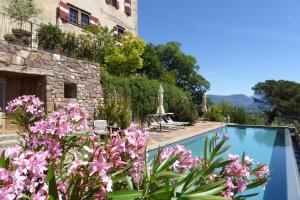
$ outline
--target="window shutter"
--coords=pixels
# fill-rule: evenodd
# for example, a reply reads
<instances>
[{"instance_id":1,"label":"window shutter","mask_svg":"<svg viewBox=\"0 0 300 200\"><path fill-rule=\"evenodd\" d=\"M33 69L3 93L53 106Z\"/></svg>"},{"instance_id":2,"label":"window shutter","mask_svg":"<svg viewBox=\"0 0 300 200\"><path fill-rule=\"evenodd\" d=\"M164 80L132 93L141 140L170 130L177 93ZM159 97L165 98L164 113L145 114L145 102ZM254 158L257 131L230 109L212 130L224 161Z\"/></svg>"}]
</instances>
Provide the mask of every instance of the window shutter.
<instances>
[{"instance_id":1,"label":"window shutter","mask_svg":"<svg viewBox=\"0 0 300 200\"><path fill-rule=\"evenodd\" d=\"M91 26L95 26L99 25L99 19L93 16L90 16L90 24Z\"/></svg>"},{"instance_id":2,"label":"window shutter","mask_svg":"<svg viewBox=\"0 0 300 200\"><path fill-rule=\"evenodd\" d=\"M115 5L116 9L119 9L119 1L117 0L116 1Z\"/></svg>"},{"instance_id":3,"label":"window shutter","mask_svg":"<svg viewBox=\"0 0 300 200\"><path fill-rule=\"evenodd\" d=\"M59 5L59 18L60 18L64 21L69 21L69 8L70 8L66 3L60 2Z\"/></svg>"},{"instance_id":4,"label":"window shutter","mask_svg":"<svg viewBox=\"0 0 300 200\"><path fill-rule=\"evenodd\" d=\"M125 0L125 12L127 16L131 16L131 1L129 0Z\"/></svg>"}]
</instances>

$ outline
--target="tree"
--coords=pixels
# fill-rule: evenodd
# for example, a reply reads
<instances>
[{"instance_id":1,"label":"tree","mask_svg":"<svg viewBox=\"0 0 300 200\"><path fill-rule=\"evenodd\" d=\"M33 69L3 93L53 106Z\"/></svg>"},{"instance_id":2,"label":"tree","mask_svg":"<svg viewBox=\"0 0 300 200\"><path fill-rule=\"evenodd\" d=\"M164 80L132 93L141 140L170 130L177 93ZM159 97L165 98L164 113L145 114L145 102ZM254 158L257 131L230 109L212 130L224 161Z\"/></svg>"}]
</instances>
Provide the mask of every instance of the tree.
<instances>
[{"instance_id":1,"label":"tree","mask_svg":"<svg viewBox=\"0 0 300 200\"><path fill-rule=\"evenodd\" d=\"M91 29L92 28L85 28L82 34L80 34L77 38L78 47L76 50L76 56L83 58L86 58L100 64L104 64L105 58L105 56L110 55L112 54L114 49L116 45L116 39L113 35L111 29L110 31L107 27L97 26L96 26Z\"/></svg>"},{"instance_id":2,"label":"tree","mask_svg":"<svg viewBox=\"0 0 300 200\"><path fill-rule=\"evenodd\" d=\"M278 80L280 81L270 80L266 80L268 81L258 83L252 88L256 95L255 100L263 106L268 117L268 123L272 123L276 117L283 117L296 120L300 123L300 84L292 81Z\"/></svg>"},{"instance_id":3,"label":"tree","mask_svg":"<svg viewBox=\"0 0 300 200\"><path fill-rule=\"evenodd\" d=\"M163 65L165 71L172 72L176 74L175 80L177 85L185 90L190 91L194 98L194 102L201 103L196 101L199 99L201 99L202 95L205 91L209 89L210 85L208 81L198 73L199 67L197 64L197 61L193 56L187 55L181 51L181 44L177 42L169 42L163 45L159 45L156 47L160 60Z\"/></svg>"},{"instance_id":4,"label":"tree","mask_svg":"<svg viewBox=\"0 0 300 200\"><path fill-rule=\"evenodd\" d=\"M248 115L245 110L245 109L238 107L234 106L228 102L226 102L224 101L219 104L215 105L212 106L206 114L205 112L205 117L210 121L222 121L228 117L229 115L231 123L243 124L247 124L248 122Z\"/></svg>"},{"instance_id":5,"label":"tree","mask_svg":"<svg viewBox=\"0 0 300 200\"><path fill-rule=\"evenodd\" d=\"M143 64L143 60L141 56L143 55L146 45L144 41L138 37L128 32L119 38L119 42L115 47L112 54L105 56L105 64L108 72L111 74L119 76L123 75L123 76L135 73L138 70L142 68Z\"/></svg>"},{"instance_id":6,"label":"tree","mask_svg":"<svg viewBox=\"0 0 300 200\"><path fill-rule=\"evenodd\" d=\"M36 16L40 13L40 9L36 7L34 0L9 0L9 2L7 6L4 6L4 10L11 16L21 21L21 22L30 20L31 18Z\"/></svg>"},{"instance_id":7,"label":"tree","mask_svg":"<svg viewBox=\"0 0 300 200\"><path fill-rule=\"evenodd\" d=\"M143 67L139 72L145 75L150 79L159 79L160 75L161 77L164 71L163 65L160 60L159 56L154 44L150 43L148 44L147 44L144 52L142 56L143 62Z\"/></svg>"}]
</instances>

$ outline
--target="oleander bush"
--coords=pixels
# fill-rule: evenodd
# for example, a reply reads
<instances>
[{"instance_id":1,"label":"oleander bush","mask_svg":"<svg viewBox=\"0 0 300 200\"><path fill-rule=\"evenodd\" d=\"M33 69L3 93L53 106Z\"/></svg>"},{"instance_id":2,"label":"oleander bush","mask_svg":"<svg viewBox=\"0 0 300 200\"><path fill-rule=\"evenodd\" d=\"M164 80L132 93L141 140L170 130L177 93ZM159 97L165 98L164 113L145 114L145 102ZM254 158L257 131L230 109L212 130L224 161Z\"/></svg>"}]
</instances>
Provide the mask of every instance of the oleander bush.
<instances>
[{"instance_id":1,"label":"oleander bush","mask_svg":"<svg viewBox=\"0 0 300 200\"><path fill-rule=\"evenodd\" d=\"M60 108L46 116L43 109L43 103L37 98L33 96L23 96L8 103L7 112L13 120L19 126L23 142L13 148L4 150L0 158L0 199L68 199L72 200L87 199L166 199L211 199L215 200L236 199L243 199L257 195L252 193L243 196L243 192L265 184L269 174L269 168L264 164L255 164L252 159L244 155L240 157L229 153L227 158L223 155L231 146L225 143L229 137L218 138L217 134L210 139L205 140L203 158L193 157L190 152L182 146L160 149L154 159L149 162L146 155L148 136L146 131L133 124L130 128L108 135L103 139L94 134L93 130L89 128L89 117L87 112L76 104L72 103L65 107Z\"/></svg>"}]
</instances>

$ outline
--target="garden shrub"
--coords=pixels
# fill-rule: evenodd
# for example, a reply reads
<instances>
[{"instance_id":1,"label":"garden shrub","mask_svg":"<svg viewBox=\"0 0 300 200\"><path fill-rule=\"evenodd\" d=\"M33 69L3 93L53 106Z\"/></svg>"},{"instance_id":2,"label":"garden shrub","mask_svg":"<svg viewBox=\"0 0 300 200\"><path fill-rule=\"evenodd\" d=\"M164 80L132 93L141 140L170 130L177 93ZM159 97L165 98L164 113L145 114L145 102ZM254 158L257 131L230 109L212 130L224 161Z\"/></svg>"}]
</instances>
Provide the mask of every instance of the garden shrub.
<instances>
[{"instance_id":1,"label":"garden shrub","mask_svg":"<svg viewBox=\"0 0 300 200\"><path fill-rule=\"evenodd\" d=\"M11 34L5 34L4 37L5 41L10 42L8 43L13 43L17 41L17 39L15 35Z\"/></svg>"},{"instance_id":2,"label":"garden shrub","mask_svg":"<svg viewBox=\"0 0 300 200\"><path fill-rule=\"evenodd\" d=\"M155 114L157 109L158 104L157 99L160 82L156 80L150 80L144 77L133 77L123 78L110 75L104 72L102 74L102 84L105 94L108 95L116 91L119 95L120 94L129 101L134 120L144 122L149 114ZM167 112L174 112L174 117L178 120L184 120L193 123L196 121L197 117L196 106L192 103L191 98L188 92L183 91L177 87L166 83L162 83L164 90L164 107Z\"/></svg>"},{"instance_id":3,"label":"garden shrub","mask_svg":"<svg viewBox=\"0 0 300 200\"><path fill-rule=\"evenodd\" d=\"M247 113L245 109L238 107L234 106L231 104L227 102L221 102L220 104L214 105L205 113L205 116L206 120L210 121L214 121L221 122L225 120L229 115L230 119L230 122L240 124L253 124L254 122L254 120L250 120L250 118L251 116Z\"/></svg>"},{"instance_id":4,"label":"garden shrub","mask_svg":"<svg viewBox=\"0 0 300 200\"><path fill-rule=\"evenodd\" d=\"M126 99L123 98L115 92L115 93L106 95L103 102L99 101L98 103L99 105L97 109L96 116L97 120L98 119L106 120L109 126L113 126L116 125L121 128L124 129L128 128L131 122L131 114L129 110L129 105Z\"/></svg>"},{"instance_id":5,"label":"garden shrub","mask_svg":"<svg viewBox=\"0 0 300 200\"><path fill-rule=\"evenodd\" d=\"M106 27L98 26L96 26L91 29L89 28L85 28L82 33L77 36L77 42L76 55L77 57L87 59L91 61L96 62L100 64L104 64L104 57L107 55L111 55L114 49L116 44L116 40L112 33L112 30L110 30Z\"/></svg>"},{"instance_id":6,"label":"garden shrub","mask_svg":"<svg viewBox=\"0 0 300 200\"><path fill-rule=\"evenodd\" d=\"M49 50L54 51L58 53L61 53L63 49L63 47L65 43L65 36L61 29L58 27L54 25L50 24L43 24L38 28L37 33L37 40L39 48L46 50Z\"/></svg>"}]
</instances>

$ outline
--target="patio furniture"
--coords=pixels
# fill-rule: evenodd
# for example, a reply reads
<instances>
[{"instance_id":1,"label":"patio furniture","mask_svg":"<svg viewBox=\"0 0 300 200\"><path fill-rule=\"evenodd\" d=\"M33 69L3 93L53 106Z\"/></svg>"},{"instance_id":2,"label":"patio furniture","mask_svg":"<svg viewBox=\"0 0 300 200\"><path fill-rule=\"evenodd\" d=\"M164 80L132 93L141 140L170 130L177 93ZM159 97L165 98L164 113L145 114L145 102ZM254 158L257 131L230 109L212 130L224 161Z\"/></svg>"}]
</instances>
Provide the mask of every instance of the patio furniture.
<instances>
[{"instance_id":1,"label":"patio furniture","mask_svg":"<svg viewBox=\"0 0 300 200\"><path fill-rule=\"evenodd\" d=\"M151 127L157 129L158 127L161 131L161 128L165 128L175 130L179 128L177 127L176 126L165 123L165 124L158 123L153 117L149 117L151 118L147 118L149 119L147 120L149 124Z\"/></svg>"},{"instance_id":2,"label":"patio furniture","mask_svg":"<svg viewBox=\"0 0 300 200\"><path fill-rule=\"evenodd\" d=\"M162 125L173 126L178 129L183 128L182 125L178 125L180 124L166 122L163 118L164 117L158 116L156 117L155 118L156 122Z\"/></svg>"},{"instance_id":3,"label":"patio furniture","mask_svg":"<svg viewBox=\"0 0 300 200\"><path fill-rule=\"evenodd\" d=\"M190 122L185 122L173 121L171 117L168 115L166 115L162 118L169 124L173 124L179 126L185 126L190 124Z\"/></svg>"},{"instance_id":4,"label":"patio furniture","mask_svg":"<svg viewBox=\"0 0 300 200\"><path fill-rule=\"evenodd\" d=\"M108 135L109 131L108 132L107 125L108 125L106 120L95 120L94 123L94 128L95 134L100 135Z\"/></svg>"}]
</instances>

